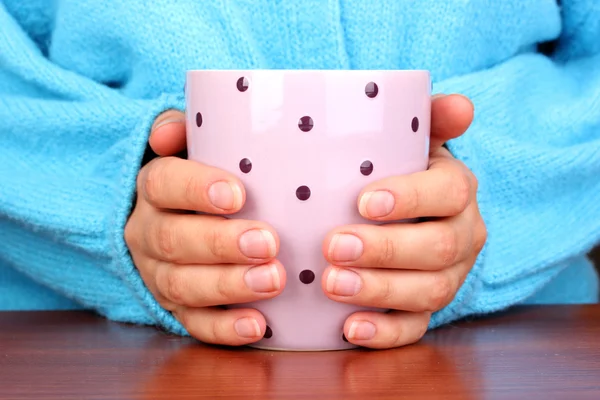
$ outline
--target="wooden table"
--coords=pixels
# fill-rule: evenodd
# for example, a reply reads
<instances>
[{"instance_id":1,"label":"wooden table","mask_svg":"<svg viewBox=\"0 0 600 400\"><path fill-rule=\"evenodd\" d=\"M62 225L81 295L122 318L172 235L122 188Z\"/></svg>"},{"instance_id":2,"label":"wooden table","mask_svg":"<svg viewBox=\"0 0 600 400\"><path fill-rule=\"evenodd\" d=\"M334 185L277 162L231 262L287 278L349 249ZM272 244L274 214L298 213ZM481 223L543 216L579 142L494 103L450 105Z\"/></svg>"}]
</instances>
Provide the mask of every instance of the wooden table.
<instances>
[{"instance_id":1,"label":"wooden table","mask_svg":"<svg viewBox=\"0 0 600 400\"><path fill-rule=\"evenodd\" d=\"M359 350L315 353L293 353L211 347L199 344L192 339L169 336L152 328L113 323L84 312L40 312L0 313L0 399L183 399L192 398L221 399L354 399L369 400L411 398L424 399L600 399L600 305L519 308L488 319L461 323L431 332L419 344L388 351Z\"/></svg>"}]
</instances>

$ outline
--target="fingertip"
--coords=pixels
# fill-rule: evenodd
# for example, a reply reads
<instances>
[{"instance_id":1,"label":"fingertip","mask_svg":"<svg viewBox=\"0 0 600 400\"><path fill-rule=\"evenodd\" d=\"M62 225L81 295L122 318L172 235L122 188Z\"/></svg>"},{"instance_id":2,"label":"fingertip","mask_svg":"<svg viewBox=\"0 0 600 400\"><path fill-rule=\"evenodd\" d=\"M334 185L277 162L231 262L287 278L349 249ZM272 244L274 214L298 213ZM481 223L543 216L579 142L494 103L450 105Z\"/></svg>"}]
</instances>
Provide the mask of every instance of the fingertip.
<instances>
[{"instance_id":1,"label":"fingertip","mask_svg":"<svg viewBox=\"0 0 600 400\"><path fill-rule=\"evenodd\" d=\"M285 267L283 266L279 260L273 260L271 264L275 269L277 274L278 274L279 284L279 288L274 292L276 296L282 293L285 288L287 281L287 275Z\"/></svg>"},{"instance_id":2,"label":"fingertip","mask_svg":"<svg viewBox=\"0 0 600 400\"><path fill-rule=\"evenodd\" d=\"M163 112L157 116L152 126L151 131L153 131L164 125L166 125L172 122L185 122L185 114L178 110L170 109Z\"/></svg>"},{"instance_id":3,"label":"fingertip","mask_svg":"<svg viewBox=\"0 0 600 400\"><path fill-rule=\"evenodd\" d=\"M451 94L437 97L432 100L432 119L431 134L433 138L443 141L449 140L460 136L468 129L474 117L474 104L468 97L461 94Z\"/></svg>"},{"instance_id":4,"label":"fingertip","mask_svg":"<svg viewBox=\"0 0 600 400\"><path fill-rule=\"evenodd\" d=\"M246 193L243 185L236 177L228 176L221 179L216 179L208 185L206 195L211 206L215 209L207 212L215 212L219 214L226 215L237 213L243 208L246 201Z\"/></svg>"},{"instance_id":5,"label":"fingertip","mask_svg":"<svg viewBox=\"0 0 600 400\"><path fill-rule=\"evenodd\" d=\"M155 153L161 156L173 156L185 150L186 146L186 133L185 124L182 122L178 122L174 121L155 129L151 134L149 138L149 145Z\"/></svg>"},{"instance_id":6,"label":"fingertip","mask_svg":"<svg viewBox=\"0 0 600 400\"><path fill-rule=\"evenodd\" d=\"M244 345L256 342L263 338L267 330L267 325L264 317L257 309L243 308L236 308L222 309L217 307L203 308L188 308L182 307L173 313L186 329L191 336L205 343L230 346L237 346Z\"/></svg>"},{"instance_id":7,"label":"fingertip","mask_svg":"<svg viewBox=\"0 0 600 400\"><path fill-rule=\"evenodd\" d=\"M363 346L374 338L377 332L377 326L372 320L372 316L373 312L357 312L347 318L343 326L344 335L349 342L355 344Z\"/></svg>"},{"instance_id":8,"label":"fingertip","mask_svg":"<svg viewBox=\"0 0 600 400\"><path fill-rule=\"evenodd\" d=\"M333 269L334 268L330 265L326 267L321 276L321 286L324 293L327 297L332 298L332 296L329 291L328 288L328 282L330 274Z\"/></svg>"},{"instance_id":9,"label":"fingertip","mask_svg":"<svg viewBox=\"0 0 600 400\"><path fill-rule=\"evenodd\" d=\"M474 114L474 105L470 98L461 94L453 94L445 97L446 107L450 115L455 118L456 130L462 133L466 130L473 120Z\"/></svg>"},{"instance_id":10,"label":"fingertip","mask_svg":"<svg viewBox=\"0 0 600 400\"><path fill-rule=\"evenodd\" d=\"M182 112L174 110L169 110L160 115L155 121L152 127L149 139L149 145L155 153L161 156L170 156L182 152L186 146L186 137L185 116Z\"/></svg>"},{"instance_id":11,"label":"fingertip","mask_svg":"<svg viewBox=\"0 0 600 400\"><path fill-rule=\"evenodd\" d=\"M335 228L334 230L328 232L324 238L322 242L321 250L323 256L326 260L330 261L330 252L332 243L331 243L339 232L339 228Z\"/></svg>"}]
</instances>

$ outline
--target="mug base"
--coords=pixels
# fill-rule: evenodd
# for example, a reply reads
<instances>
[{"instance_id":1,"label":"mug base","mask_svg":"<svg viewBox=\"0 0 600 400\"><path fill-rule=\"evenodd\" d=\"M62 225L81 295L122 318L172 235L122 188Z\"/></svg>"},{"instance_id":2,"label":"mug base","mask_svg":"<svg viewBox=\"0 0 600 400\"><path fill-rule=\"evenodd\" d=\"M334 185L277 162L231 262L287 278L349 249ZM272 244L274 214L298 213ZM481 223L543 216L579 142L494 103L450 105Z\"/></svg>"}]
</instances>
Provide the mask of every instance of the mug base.
<instances>
[{"instance_id":1,"label":"mug base","mask_svg":"<svg viewBox=\"0 0 600 400\"><path fill-rule=\"evenodd\" d=\"M296 348L285 348L266 346L258 344L248 344L247 347L259 350L267 351L290 352L321 352L340 351L356 349L360 346L350 344L346 347L334 348L316 348L312 349Z\"/></svg>"}]
</instances>

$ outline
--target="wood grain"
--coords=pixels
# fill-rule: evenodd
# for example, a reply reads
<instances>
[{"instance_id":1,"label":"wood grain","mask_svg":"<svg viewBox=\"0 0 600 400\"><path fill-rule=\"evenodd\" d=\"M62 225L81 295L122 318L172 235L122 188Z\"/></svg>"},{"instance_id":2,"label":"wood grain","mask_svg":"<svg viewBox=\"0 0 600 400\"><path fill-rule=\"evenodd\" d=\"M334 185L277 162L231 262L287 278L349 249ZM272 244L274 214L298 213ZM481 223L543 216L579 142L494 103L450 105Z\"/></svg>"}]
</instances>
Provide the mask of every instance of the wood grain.
<instances>
[{"instance_id":1,"label":"wood grain","mask_svg":"<svg viewBox=\"0 0 600 400\"><path fill-rule=\"evenodd\" d=\"M384 351L359 350L316 353L289 353L204 346L191 339L170 336L151 328L117 324L84 312L44 312L0 313L0 398L5 399L291 399L392 399L407 398L430 399L577 399L600 399L600 305L519 308L493 318L460 323L431 332L418 344L399 349Z\"/></svg>"}]
</instances>

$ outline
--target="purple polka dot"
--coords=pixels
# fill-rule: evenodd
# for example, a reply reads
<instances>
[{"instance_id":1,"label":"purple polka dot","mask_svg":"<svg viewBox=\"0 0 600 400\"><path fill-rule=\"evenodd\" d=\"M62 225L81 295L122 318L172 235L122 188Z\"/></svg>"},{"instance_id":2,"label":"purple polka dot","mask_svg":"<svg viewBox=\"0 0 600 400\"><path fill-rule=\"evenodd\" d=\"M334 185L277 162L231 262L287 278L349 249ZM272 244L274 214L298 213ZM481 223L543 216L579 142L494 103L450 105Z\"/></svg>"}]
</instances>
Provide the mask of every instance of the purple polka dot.
<instances>
[{"instance_id":1,"label":"purple polka dot","mask_svg":"<svg viewBox=\"0 0 600 400\"><path fill-rule=\"evenodd\" d=\"M375 98L378 94L378 86L377 84L373 82L370 82L366 85L365 90L365 94L370 98Z\"/></svg>"},{"instance_id":2,"label":"purple polka dot","mask_svg":"<svg viewBox=\"0 0 600 400\"><path fill-rule=\"evenodd\" d=\"M239 163L239 167L241 171L242 172L247 174L248 173L252 170L252 162L247 158L243 158Z\"/></svg>"},{"instance_id":3,"label":"purple polka dot","mask_svg":"<svg viewBox=\"0 0 600 400\"><path fill-rule=\"evenodd\" d=\"M309 284L313 282L315 278L315 275L313 271L309 270L304 270L299 274L299 278L301 282L305 284Z\"/></svg>"},{"instance_id":4,"label":"purple polka dot","mask_svg":"<svg viewBox=\"0 0 600 400\"><path fill-rule=\"evenodd\" d=\"M370 161L367 160L363 162L360 167L360 171L363 175L367 176L371 174L373 171L373 165L371 161Z\"/></svg>"},{"instance_id":5,"label":"purple polka dot","mask_svg":"<svg viewBox=\"0 0 600 400\"><path fill-rule=\"evenodd\" d=\"M313 129L314 123L312 118L308 116L305 116L299 119L298 125L301 131L306 132L307 132Z\"/></svg>"},{"instance_id":6,"label":"purple polka dot","mask_svg":"<svg viewBox=\"0 0 600 400\"><path fill-rule=\"evenodd\" d=\"M199 111L196 115L196 125L199 127L201 127L203 123L203 118L201 113Z\"/></svg>"},{"instance_id":7,"label":"purple polka dot","mask_svg":"<svg viewBox=\"0 0 600 400\"><path fill-rule=\"evenodd\" d=\"M248 79L244 77L240 77L237 81L236 85L238 90L241 92L245 92L248 88L249 87L249 83Z\"/></svg>"},{"instance_id":8,"label":"purple polka dot","mask_svg":"<svg viewBox=\"0 0 600 400\"><path fill-rule=\"evenodd\" d=\"M273 333L271 328L268 326L266 326L265 335L264 333L264 338L268 339L272 337Z\"/></svg>"},{"instance_id":9,"label":"purple polka dot","mask_svg":"<svg viewBox=\"0 0 600 400\"><path fill-rule=\"evenodd\" d=\"M346 339L345 334L342 335L342 339L344 342L348 342L347 337Z\"/></svg>"},{"instance_id":10,"label":"purple polka dot","mask_svg":"<svg viewBox=\"0 0 600 400\"><path fill-rule=\"evenodd\" d=\"M296 195L299 200L305 201L309 199L311 195L311 191L309 187L305 186L299 186L296 191Z\"/></svg>"},{"instance_id":11,"label":"purple polka dot","mask_svg":"<svg viewBox=\"0 0 600 400\"><path fill-rule=\"evenodd\" d=\"M412 131L416 133L418 131L419 127L419 121L417 117L414 117L412 120L411 125Z\"/></svg>"}]
</instances>

